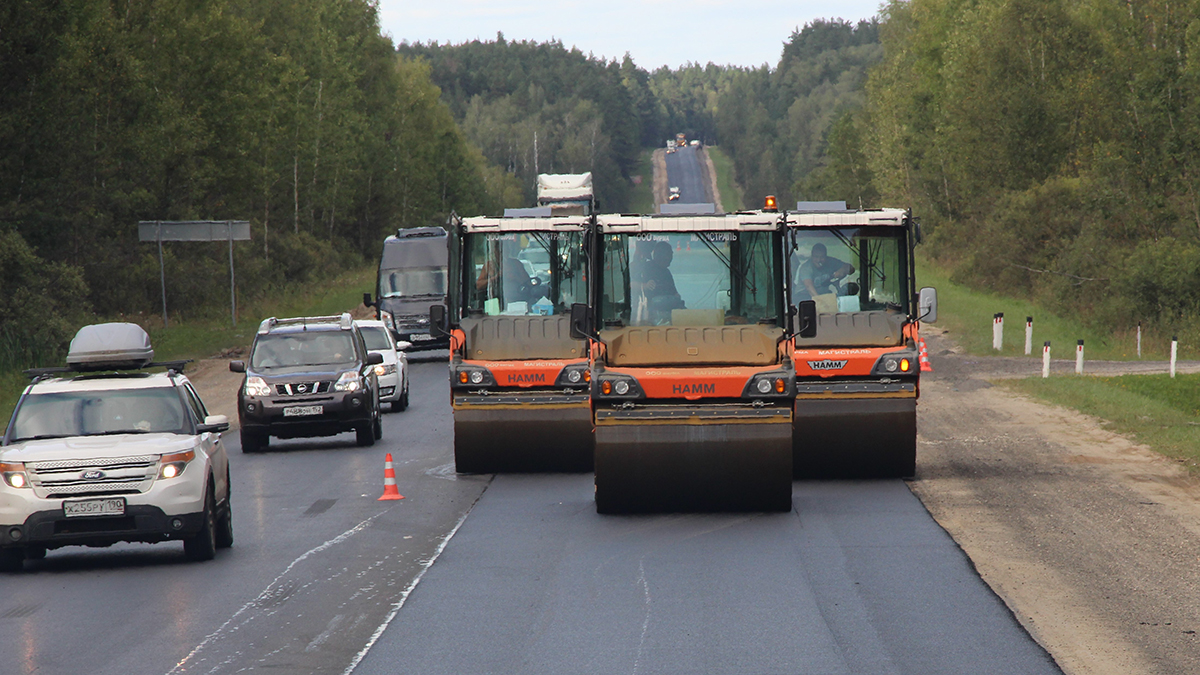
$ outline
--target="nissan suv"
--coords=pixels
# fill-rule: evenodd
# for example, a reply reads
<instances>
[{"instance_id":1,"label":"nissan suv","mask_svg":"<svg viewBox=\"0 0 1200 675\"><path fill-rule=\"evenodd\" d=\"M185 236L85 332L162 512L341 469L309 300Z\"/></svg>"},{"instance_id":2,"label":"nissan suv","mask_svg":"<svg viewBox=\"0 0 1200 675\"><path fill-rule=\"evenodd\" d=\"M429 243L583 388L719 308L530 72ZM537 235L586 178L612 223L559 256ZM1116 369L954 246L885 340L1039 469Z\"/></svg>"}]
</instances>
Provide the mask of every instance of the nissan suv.
<instances>
[{"instance_id":1,"label":"nissan suv","mask_svg":"<svg viewBox=\"0 0 1200 675\"><path fill-rule=\"evenodd\" d=\"M369 352L360 331L347 312L339 316L264 319L258 329L248 361L230 361L230 371L246 374L238 393L241 446L244 453L259 452L268 446L270 437L286 438L327 436L354 430L358 446L369 446L382 436L378 382L374 366L384 362L380 354Z\"/></svg>"},{"instance_id":2,"label":"nissan suv","mask_svg":"<svg viewBox=\"0 0 1200 675\"><path fill-rule=\"evenodd\" d=\"M196 560L213 559L216 549L233 545L228 458L220 434L230 426L224 415L209 415L195 389L182 372L184 362L154 363L148 336L137 324L112 323L84 326L72 341L65 368L49 368L27 371L33 381L22 394L0 444L0 571L19 572L26 559L41 559L48 550L73 545L108 546L118 542L156 542L182 539L187 557ZM165 372L149 372L155 365L167 368Z\"/></svg>"}]
</instances>

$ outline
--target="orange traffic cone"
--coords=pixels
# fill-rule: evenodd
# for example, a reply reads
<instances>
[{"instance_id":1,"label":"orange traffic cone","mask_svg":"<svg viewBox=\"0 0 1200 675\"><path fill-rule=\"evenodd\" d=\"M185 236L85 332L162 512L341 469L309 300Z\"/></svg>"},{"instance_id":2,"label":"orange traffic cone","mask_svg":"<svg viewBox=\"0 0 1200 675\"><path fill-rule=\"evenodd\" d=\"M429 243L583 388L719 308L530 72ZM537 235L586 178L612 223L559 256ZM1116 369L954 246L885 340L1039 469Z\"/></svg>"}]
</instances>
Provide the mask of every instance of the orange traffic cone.
<instances>
[{"instance_id":1,"label":"orange traffic cone","mask_svg":"<svg viewBox=\"0 0 1200 675\"><path fill-rule=\"evenodd\" d=\"M677 251L681 251L682 249L682 244L681 242L677 242Z\"/></svg>"},{"instance_id":2,"label":"orange traffic cone","mask_svg":"<svg viewBox=\"0 0 1200 675\"><path fill-rule=\"evenodd\" d=\"M385 462L385 467L384 494L377 500L381 501L386 500L399 500L404 498L398 491L395 477L395 473L392 462L393 462L391 454L387 452Z\"/></svg>"},{"instance_id":3,"label":"orange traffic cone","mask_svg":"<svg viewBox=\"0 0 1200 675\"><path fill-rule=\"evenodd\" d=\"M927 350L924 339L920 338L918 342L919 348L919 362L920 372L932 372L933 370L930 361L928 357Z\"/></svg>"}]
</instances>

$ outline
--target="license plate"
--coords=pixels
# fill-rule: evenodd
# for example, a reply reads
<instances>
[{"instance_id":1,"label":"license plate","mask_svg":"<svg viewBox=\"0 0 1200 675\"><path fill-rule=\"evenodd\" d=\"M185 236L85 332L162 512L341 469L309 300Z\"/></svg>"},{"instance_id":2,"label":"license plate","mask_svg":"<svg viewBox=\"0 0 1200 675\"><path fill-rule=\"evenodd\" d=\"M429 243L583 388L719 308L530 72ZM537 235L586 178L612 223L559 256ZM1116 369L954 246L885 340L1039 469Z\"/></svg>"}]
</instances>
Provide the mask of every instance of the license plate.
<instances>
[{"instance_id":1,"label":"license plate","mask_svg":"<svg viewBox=\"0 0 1200 675\"><path fill-rule=\"evenodd\" d=\"M302 416L319 415L323 413L323 406L318 405L316 406L301 406L285 407L283 410L283 416L287 417L296 416Z\"/></svg>"},{"instance_id":2,"label":"license plate","mask_svg":"<svg viewBox=\"0 0 1200 675\"><path fill-rule=\"evenodd\" d=\"M75 501L64 501L63 508L65 517L106 516L117 516L124 515L126 502L124 498L108 498L106 499L98 499Z\"/></svg>"},{"instance_id":3,"label":"license plate","mask_svg":"<svg viewBox=\"0 0 1200 675\"><path fill-rule=\"evenodd\" d=\"M427 334L414 334L410 336L410 340L415 341L425 341L434 339L433 335Z\"/></svg>"}]
</instances>

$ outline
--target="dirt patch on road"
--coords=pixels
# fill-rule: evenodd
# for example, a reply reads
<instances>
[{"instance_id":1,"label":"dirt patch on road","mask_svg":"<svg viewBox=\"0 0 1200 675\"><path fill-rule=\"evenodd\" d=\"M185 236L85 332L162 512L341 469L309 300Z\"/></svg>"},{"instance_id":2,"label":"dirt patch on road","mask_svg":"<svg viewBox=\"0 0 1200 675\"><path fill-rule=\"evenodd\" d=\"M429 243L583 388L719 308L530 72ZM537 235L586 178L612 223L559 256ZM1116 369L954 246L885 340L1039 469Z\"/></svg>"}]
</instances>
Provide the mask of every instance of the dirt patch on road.
<instances>
[{"instance_id":1,"label":"dirt patch on road","mask_svg":"<svg viewBox=\"0 0 1200 675\"><path fill-rule=\"evenodd\" d=\"M970 557L980 573L1067 673L1200 673L1200 497L1200 482L1171 460L1103 428L1099 420L1065 409L1049 406L989 384L988 377L1006 377L1031 366L1024 359L1005 360L963 356L942 336L929 339L935 372L923 380L919 419L918 475L910 487Z\"/></svg>"}]
</instances>

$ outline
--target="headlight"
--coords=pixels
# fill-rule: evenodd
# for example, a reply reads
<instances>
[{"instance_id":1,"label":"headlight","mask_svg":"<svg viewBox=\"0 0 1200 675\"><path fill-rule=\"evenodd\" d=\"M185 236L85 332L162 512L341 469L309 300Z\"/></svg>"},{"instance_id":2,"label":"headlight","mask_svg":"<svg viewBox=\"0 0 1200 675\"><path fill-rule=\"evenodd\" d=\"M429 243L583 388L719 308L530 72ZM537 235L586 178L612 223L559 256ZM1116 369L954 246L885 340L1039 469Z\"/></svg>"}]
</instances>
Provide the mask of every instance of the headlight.
<instances>
[{"instance_id":1,"label":"headlight","mask_svg":"<svg viewBox=\"0 0 1200 675\"><path fill-rule=\"evenodd\" d=\"M380 318L384 323L387 328L392 331L395 331L395 322L394 317L392 313L388 311L384 311L380 310Z\"/></svg>"},{"instance_id":2,"label":"headlight","mask_svg":"<svg viewBox=\"0 0 1200 675\"><path fill-rule=\"evenodd\" d=\"M793 389L794 374L786 371L777 371L773 372L758 373L748 381L742 393L743 398L779 397L789 395Z\"/></svg>"},{"instance_id":3,"label":"headlight","mask_svg":"<svg viewBox=\"0 0 1200 675\"><path fill-rule=\"evenodd\" d=\"M264 397L271 395L271 389L261 377L256 376L252 376L247 378L244 390L246 396L253 396Z\"/></svg>"},{"instance_id":4,"label":"headlight","mask_svg":"<svg viewBox=\"0 0 1200 675\"><path fill-rule=\"evenodd\" d=\"M482 371L472 371L469 377L470 383L475 384L481 384L484 378Z\"/></svg>"},{"instance_id":5,"label":"headlight","mask_svg":"<svg viewBox=\"0 0 1200 675\"><path fill-rule=\"evenodd\" d=\"M598 379L598 385L596 390L600 396L620 397L626 399L643 397L639 384L634 378L626 375L617 375L607 374Z\"/></svg>"},{"instance_id":6,"label":"headlight","mask_svg":"<svg viewBox=\"0 0 1200 675\"><path fill-rule=\"evenodd\" d=\"M195 456L194 450L180 453L166 454L161 457L161 462L159 478L166 479L170 479L179 476L185 469L187 465Z\"/></svg>"},{"instance_id":7,"label":"headlight","mask_svg":"<svg viewBox=\"0 0 1200 675\"><path fill-rule=\"evenodd\" d=\"M374 369L377 376L382 376L395 373L397 372L397 364L377 364Z\"/></svg>"},{"instance_id":8,"label":"headlight","mask_svg":"<svg viewBox=\"0 0 1200 675\"><path fill-rule=\"evenodd\" d=\"M0 475L6 485L15 488L28 488L29 484L24 465L20 463L0 463Z\"/></svg>"},{"instance_id":9,"label":"headlight","mask_svg":"<svg viewBox=\"0 0 1200 675\"><path fill-rule=\"evenodd\" d=\"M770 380L765 378L763 378L758 380L756 387L759 392L763 394L766 394L770 392L772 388Z\"/></svg>"},{"instance_id":10,"label":"headlight","mask_svg":"<svg viewBox=\"0 0 1200 675\"><path fill-rule=\"evenodd\" d=\"M343 372L333 387L335 391L344 392L350 392L357 391L361 385L361 381L357 372L353 371Z\"/></svg>"},{"instance_id":11,"label":"headlight","mask_svg":"<svg viewBox=\"0 0 1200 675\"><path fill-rule=\"evenodd\" d=\"M556 379L555 386L563 386L582 385L590 382L591 378L591 374L589 366L585 363L568 365L560 372Z\"/></svg>"},{"instance_id":12,"label":"headlight","mask_svg":"<svg viewBox=\"0 0 1200 675\"><path fill-rule=\"evenodd\" d=\"M486 369L478 367L464 366L458 369L452 380L452 384L459 386L491 386L495 385L495 380L491 373Z\"/></svg>"},{"instance_id":13,"label":"headlight","mask_svg":"<svg viewBox=\"0 0 1200 675\"><path fill-rule=\"evenodd\" d=\"M908 352L900 352L883 355L876 364L874 368L874 373L890 375L911 374L914 368L914 364L917 363L916 355Z\"/></svg>"}]
</instances>

